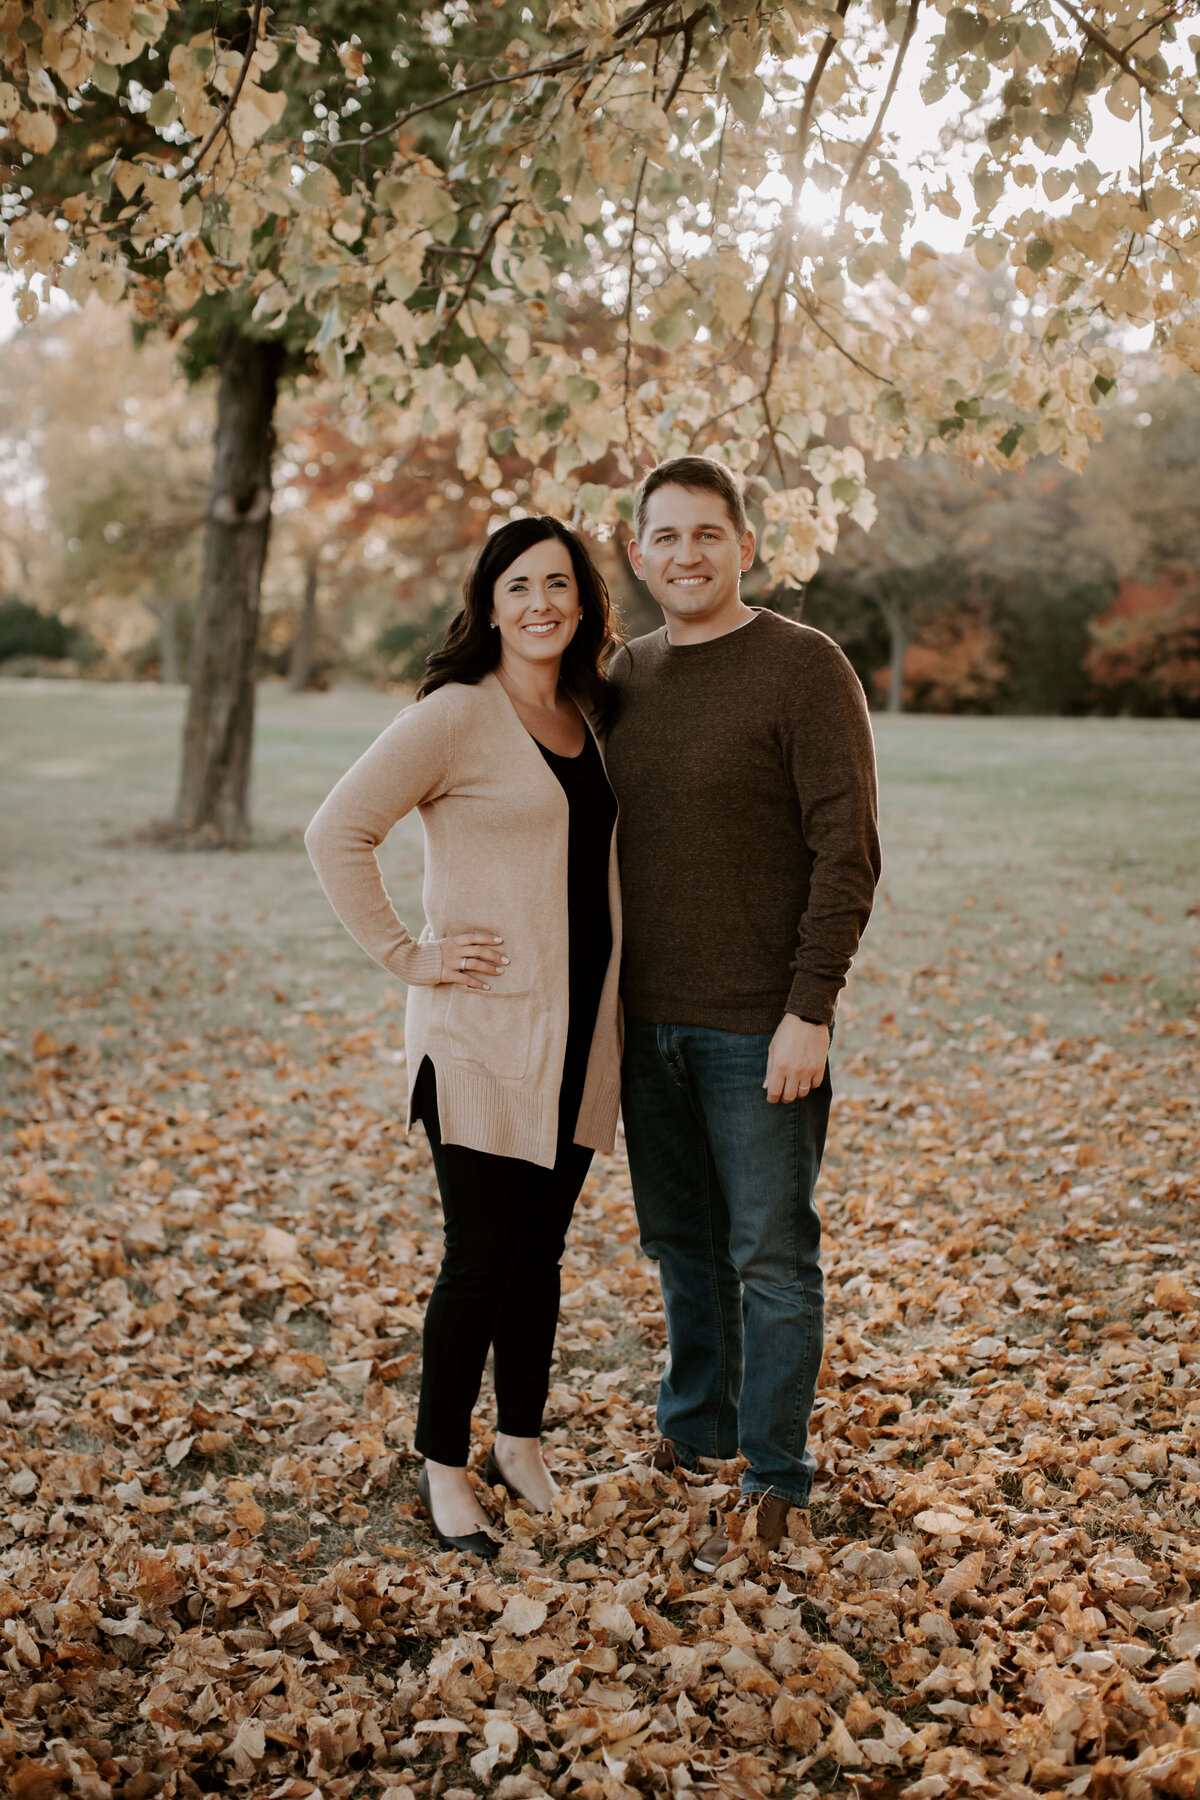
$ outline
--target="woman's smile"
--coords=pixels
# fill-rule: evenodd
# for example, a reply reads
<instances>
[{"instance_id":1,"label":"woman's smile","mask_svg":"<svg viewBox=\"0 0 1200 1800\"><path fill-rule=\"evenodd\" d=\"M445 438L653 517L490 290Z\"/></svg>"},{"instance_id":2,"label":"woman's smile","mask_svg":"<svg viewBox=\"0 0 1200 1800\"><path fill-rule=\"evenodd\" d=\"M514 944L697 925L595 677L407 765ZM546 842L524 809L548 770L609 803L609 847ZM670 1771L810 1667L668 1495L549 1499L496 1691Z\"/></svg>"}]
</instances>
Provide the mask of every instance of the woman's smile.
<instances>
[{"instance_id":1,"label":"woman's smile","mask_svg":"<svg viewBox=\"0 0 1200 1800\"><path fill-rule=\"evenodd\" d=\"M544 670L552 680L560 659L569 648L582 614L578 585L568 548L556 538L536 541L505 570L492 588L492 621L499 631L501 642L500 672L511 677L515 668ZM544 644L551 650L551 656L526 656L525 651Z\"/></svg>"}]
</instances>

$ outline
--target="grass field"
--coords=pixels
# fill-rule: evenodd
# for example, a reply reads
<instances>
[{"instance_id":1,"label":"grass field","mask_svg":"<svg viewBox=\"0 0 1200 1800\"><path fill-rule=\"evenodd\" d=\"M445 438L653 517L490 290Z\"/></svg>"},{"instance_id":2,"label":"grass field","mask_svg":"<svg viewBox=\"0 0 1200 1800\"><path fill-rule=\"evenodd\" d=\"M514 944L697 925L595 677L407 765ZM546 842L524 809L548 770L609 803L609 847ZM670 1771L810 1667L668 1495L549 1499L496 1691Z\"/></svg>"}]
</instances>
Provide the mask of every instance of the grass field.
<instances>
[{"instance_id":1,"label":"grass field","mask_svg":"<svg viewBox=\"0 0 1200 1800\"><path fill-rule=\"evenodd\" d=\"M1022 1031L1039 1014L1049 1035L1133 1032L1158 1020L1195 1017L1200 995L1200 747L1200 726L1187 722L877 717L886 878L842 1014L841 1041L861 1049L895 1036L935 1047L982 1015ZM353 1018L381 1004L386 984L333 920L303 854L301 832L325 792L402 702L368 690L296 697L270 686L261 693L253 807L258 844L244 853L200 856L162 851L145 832L172 807L182 695L147 686L7 682L0 705L2 786L0 920L9 1025L36 1024L40 995L64 979L86 997L92 1025L119 1022L165 956L181 950L214 967L200 1002L209 1015L244 1019L262 1007L279 1020L310 1004ZM397 827L383 855L397 909L413 926L420 922L420 830L414 818Z\"/></svg>"},{"instance_id":2,"label":"grass field","mask_svg":"<svg viewBox=\"0 0 1200 1800\"><path fill-rule=\"evenodd\" d=\"M852 1789L865 1800L1133 1800L1194 1785L1200 1626L1200 725L1085 720L879 719L886 880L838 1025L833 1126L821 1181L828 1330L810 1443L819 1468L812 1506L772 1566L745 1548L708 1581L689 1555L736 1492L734 1463L671 1479L640 1467L666 1342L654 1268L640 1255L622 1146L595 1163L572 1224L545 1441L568 1493L553 1522L506 1508L504 1554L489 1571L434 1552L413 1500L413 1421L422 1313L439 1263L439 1213L423 1134L403 1137L402 999L331 918L300 841L317 802L399 703L375 692L260 696L255 847L237 855L168 852L152 831L171 806L182 697L155 689L0 682L0 1184L0 1786L18 1796L190 1800L207 1793L346 1800L402 1789L408 1800L806 1799ZM383 858L398 909L419 924L420 834L406 821ZM485 1382L471 1461L478 1474L496 1414Z\"/></svg>"}]
</instances>

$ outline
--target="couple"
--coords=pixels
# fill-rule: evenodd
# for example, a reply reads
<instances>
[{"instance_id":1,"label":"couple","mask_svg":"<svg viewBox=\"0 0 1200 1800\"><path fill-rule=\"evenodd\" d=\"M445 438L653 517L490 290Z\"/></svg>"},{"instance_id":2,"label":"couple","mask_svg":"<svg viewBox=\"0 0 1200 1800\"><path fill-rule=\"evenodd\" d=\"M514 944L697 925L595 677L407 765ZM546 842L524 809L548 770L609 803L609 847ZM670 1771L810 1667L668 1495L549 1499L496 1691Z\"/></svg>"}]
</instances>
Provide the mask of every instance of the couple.
<instances>
[{"instance_id":1,"label":"couple","mask_svg":"<svg viewBox=\"0 0 1200 1800\"><path fill-rule=\"evenodd\" d=\"M737 482L719 462L687 455L658 465L637 492L631 563L665 613L663 629L620 645L607 591L581 539L551 517L503 525L481 550L443 647L431 656L418 696L335 787L308 829L307 848L333 908L363 949L410 986L406 1024L411 1114L428 1133L444 1215L445 1256L427 1308L416 1446L425 1459L417 1490L439 1543L492 1557L499 1547L466 1473L471 1415L491 1347L500 1426L485 1472L532 1511L549 1511L559 1492L539 1446L556 1328L564 1237L595 1150L610 1151L622 1106L642 1248L660 1265L669 1347L649 1461L664 1473L743 1453L742 1502L767 1550L782 1540L789 1506L807 1506L815 1464L805 1445L824 1341L820 1227L813 1199L831 1101L827 1056L836 1001L869 914L879 869L873 746L863 692L842 652L823 634L742 603L738 586L756 545ZM374 853L393 825L417 806L425 832L425 928L415 941L391 907ZM708 1572L729 1553L726 1523L718 1518L694 1565Z\"/></svg>"}]
</instances>

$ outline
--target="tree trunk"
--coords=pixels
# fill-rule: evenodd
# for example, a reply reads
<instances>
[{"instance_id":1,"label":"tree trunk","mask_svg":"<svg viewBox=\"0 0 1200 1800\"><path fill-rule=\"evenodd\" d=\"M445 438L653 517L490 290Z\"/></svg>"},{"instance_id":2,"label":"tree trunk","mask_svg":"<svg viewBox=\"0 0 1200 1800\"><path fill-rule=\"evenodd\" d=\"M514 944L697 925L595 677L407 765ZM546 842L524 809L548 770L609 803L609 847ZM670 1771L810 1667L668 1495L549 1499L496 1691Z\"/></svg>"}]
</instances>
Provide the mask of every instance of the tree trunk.
<instances>
[{"instance_id":1,"label":"tree trunk","mask_svg":"<svg viewBox=\"0 0 1200 1800\"><path fill-rule=\"evenodd\" d=\"M305 692L311 681L316 642L318 566L317 555L313 551L305 559L305 586L301 622L292 647L289 668L289 688L295 692Z\"/></svg>"},{"instance_id":2,"label":"tree trunk","mask_svg":"<svg viewBox=\"0 0 1200 1800\"><path fill-rule=\"evenodd\" d=\"M159 604L155 609L159 627L160 655L160 683L164 685L179 685L183 678L179 644L178 618L179 614L178 597L172 596Z\"/></svg>"},{"instance_id":3,"label":"tree trunk","mask_svg":"<svg viewBox=\"0 0 1200 1800\"><path fill-rule=\"evenodd\" d=\"M255 698L255 662L261 580L268 541L272 492L273 417L282 352L278 344L252 340L229 325L221 345L213 482L207 515L204 566L189 668L189 695L175 824L192 841L216 846L244 843L249 831L248 807Z\"/></svg>"},{"instance_id":4,"label":"tree trunk","mask_svg":"<svg viewBox=\"0 0 1200 1800\"><path fill-rule=\"evenodd\" d=\"M889 634L890 644L890 654L887 709L889 713L902 713L904 701L904 664L908 641L908 622L902 605L895 601L884 601L883 610Z\"/></svg>"}]
</instances>

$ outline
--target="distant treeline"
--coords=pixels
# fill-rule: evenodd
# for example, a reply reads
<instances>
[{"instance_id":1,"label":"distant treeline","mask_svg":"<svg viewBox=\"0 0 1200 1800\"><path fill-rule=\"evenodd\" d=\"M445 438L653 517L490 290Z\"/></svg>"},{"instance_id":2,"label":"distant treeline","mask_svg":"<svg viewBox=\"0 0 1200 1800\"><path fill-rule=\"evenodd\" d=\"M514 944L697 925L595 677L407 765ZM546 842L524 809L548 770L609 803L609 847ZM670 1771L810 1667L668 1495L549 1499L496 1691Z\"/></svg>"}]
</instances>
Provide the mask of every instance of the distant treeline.
<instances>
[{"instance_id":1,"label":"distant treeline","mask_svg":"<svg viewBox=\"0 0 1200 1800\"><path fill-rule=\"evenodd\" d=\"M1182 574L1145 582L1128 579L1060 587L1033 570L982 598L966 584L961 599L934 599L921 609L903 656L902 707L919 712L995 714L1119 714L1200 717L1200 585ZM800 617L835 638L847 652L874 707L888 704L891 669L891 638L883 613L865 597L828 576L818 576L805 594Z\"/></svg>"}]
</instances>

